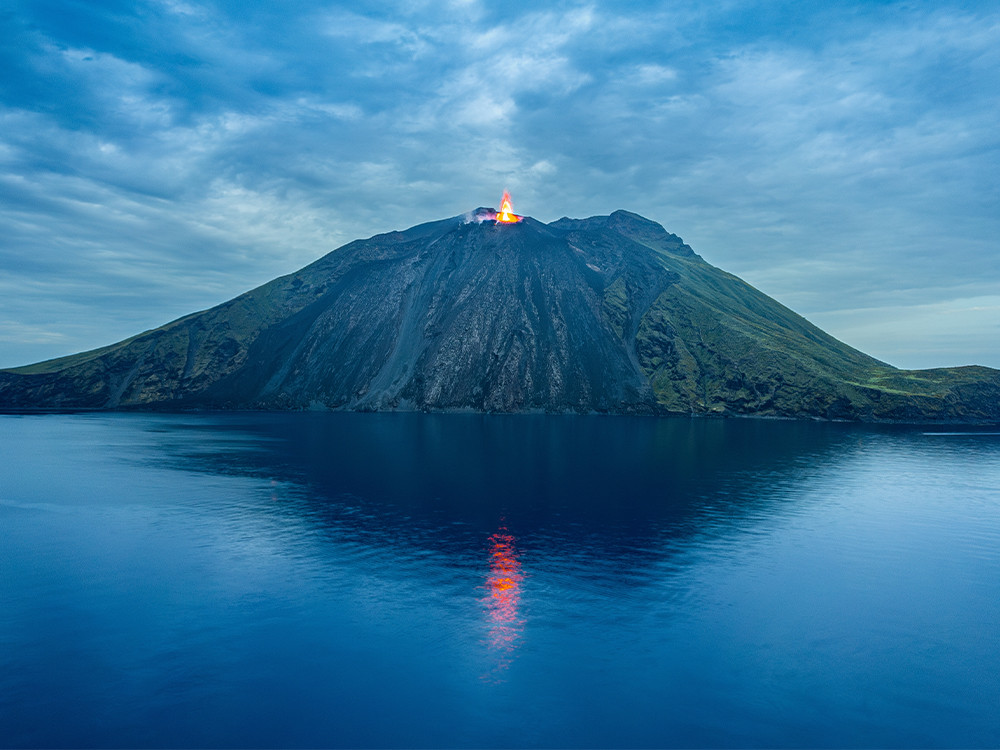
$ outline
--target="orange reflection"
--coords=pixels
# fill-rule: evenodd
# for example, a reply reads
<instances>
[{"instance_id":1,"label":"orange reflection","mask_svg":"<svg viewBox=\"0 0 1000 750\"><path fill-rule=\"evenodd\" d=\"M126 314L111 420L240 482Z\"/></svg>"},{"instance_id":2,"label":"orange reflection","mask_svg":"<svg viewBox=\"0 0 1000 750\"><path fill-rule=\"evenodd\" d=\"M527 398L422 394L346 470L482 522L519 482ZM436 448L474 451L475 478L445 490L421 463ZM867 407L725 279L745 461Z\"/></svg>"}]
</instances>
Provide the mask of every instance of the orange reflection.
<instances>
[{"instance_id":1,"label":"orange reflection","mask_svg":"<svg viewBox=\"0 0 1000 750\"><path fill-rule=\"evenodd\" d=\"M496 670L503 670L509 667L523 630L524 622L520 615L521 588L523 577L514 538L504 525L489 537L490 571L486 585L487 595L485 600L489 624L488 645L497 658Z\"/></svg>"}]
</instances>

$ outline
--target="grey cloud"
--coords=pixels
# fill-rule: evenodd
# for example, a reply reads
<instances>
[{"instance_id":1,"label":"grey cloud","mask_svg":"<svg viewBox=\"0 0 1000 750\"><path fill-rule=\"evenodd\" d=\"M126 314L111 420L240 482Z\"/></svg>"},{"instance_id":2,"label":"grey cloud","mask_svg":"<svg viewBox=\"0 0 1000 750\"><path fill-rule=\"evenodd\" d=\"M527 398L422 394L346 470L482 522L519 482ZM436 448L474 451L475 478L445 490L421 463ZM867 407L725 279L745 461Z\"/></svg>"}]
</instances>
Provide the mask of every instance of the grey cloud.
<instances>
[{"instance_id":1,"label":"grey cloud","mask_svg":"<svg viewBox=\"0 0 1000 750\"><path fill-rule=\"evenodd\" d=\"M547 10L512 5L502 17L481 3L330 6L308 3L265 6L173 2L81 8L61 19L45 5L18 4L7 22L21 41L21 54L0 53L13 75L0 85L0 269L17 291L0 303L0 366L110 343L126 324L148 327L235 295L352 239L466 211L497 200L504 186L514 191L515 210L546 220L629 209L659 220L712 262L740 275L874 354L902 365L960 364L962 352L940 349L942 359L892 348L911 309L916 333L932 307L990 295L998 286L998 139L995 126L1000 40L996 10L906 7L880 16L859 5L852 13L799 3L795 22L754 2L628 6L563 4ZM961 325L983 339L989 312L970 304ZM870 328L849 310L873 310ZM969 356L988 348L969 339ZM78 312L60 328L68 304ZM879 319L901 320L890 333ZM755 18L756 31L736 21Z\"/></svg>"}]
</instances>

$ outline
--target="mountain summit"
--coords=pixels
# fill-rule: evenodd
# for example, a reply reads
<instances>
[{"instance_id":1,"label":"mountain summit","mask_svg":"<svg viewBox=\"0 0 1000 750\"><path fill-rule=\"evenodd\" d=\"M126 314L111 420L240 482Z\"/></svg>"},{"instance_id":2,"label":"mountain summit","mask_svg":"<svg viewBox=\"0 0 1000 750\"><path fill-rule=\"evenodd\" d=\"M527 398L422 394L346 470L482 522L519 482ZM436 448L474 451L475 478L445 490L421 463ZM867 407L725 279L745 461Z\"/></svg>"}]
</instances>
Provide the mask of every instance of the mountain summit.
<instances>
[{"instance_id":1,"label":"mountain summit","mask_svg":"<svg viewBox=\"0 0 1000 750\"><path fill-rule=\"evenodd\" d=\"M864 420L1000 422L1000 371L979 366L903 372L847 346L736 277L710 265L659 224L627 211L583 219L564 218L546 225L527 216L516 223L497 223L495 210L483 208L460 216L351 242L302 269L217 306L108 347L0 373L0 409L290 409L522 411L750 415Z\"/></svg>"}]
</instances>

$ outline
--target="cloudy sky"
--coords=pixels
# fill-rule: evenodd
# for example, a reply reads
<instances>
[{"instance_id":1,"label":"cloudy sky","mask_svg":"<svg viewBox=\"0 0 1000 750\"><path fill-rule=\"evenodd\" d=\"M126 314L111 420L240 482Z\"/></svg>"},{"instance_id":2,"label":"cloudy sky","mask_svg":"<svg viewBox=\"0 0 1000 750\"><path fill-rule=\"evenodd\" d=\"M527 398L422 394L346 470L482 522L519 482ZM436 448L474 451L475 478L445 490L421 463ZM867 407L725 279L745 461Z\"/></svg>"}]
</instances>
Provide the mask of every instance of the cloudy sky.
<instances>
[{"instance_id":1,"label":"cloudy sky","mask_svg":"<svg viewBox=\"0 0 1000 750\"><path fill-rule=\"evenodd\" d=\"M897 366L1000 365L1000 15L996 2L691 2L487 3L476 0L392 2L133 0L4 0L0 25L0 366L13 366L104 345L217 303L301 266L348 241L497 203L504 187L511 189L515 210L544 221L630 210L658 221L715 265L737 274L848 343Z\"/></svg>"}]
</instances>

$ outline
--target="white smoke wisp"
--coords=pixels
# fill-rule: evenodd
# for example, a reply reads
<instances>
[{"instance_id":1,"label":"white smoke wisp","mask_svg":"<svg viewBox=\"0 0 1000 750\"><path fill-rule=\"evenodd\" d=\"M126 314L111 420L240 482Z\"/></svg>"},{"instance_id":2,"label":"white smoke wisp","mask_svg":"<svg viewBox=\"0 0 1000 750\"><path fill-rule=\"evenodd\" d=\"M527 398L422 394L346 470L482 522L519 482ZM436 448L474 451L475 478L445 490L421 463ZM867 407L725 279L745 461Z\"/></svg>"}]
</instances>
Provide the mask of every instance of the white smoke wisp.
<instances>
[{"instance_id":1,"label":"white smoke wisp","mask_svg":"<svg viewBox=\"0 0 1000 750\"><path fill-rule=\"evenodd\" d=\"M485 221L495 221L497 216L496 210L485 208L479 208L474 211L466 212L463 216L463 224L475 223L480 224Z\"/></svg>"}]
</instances>

